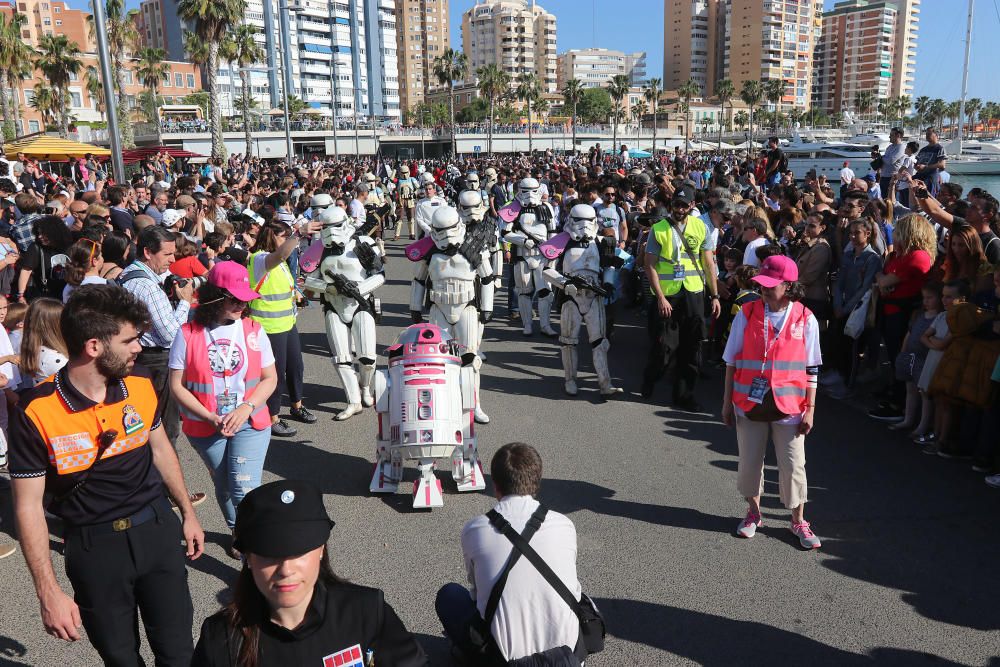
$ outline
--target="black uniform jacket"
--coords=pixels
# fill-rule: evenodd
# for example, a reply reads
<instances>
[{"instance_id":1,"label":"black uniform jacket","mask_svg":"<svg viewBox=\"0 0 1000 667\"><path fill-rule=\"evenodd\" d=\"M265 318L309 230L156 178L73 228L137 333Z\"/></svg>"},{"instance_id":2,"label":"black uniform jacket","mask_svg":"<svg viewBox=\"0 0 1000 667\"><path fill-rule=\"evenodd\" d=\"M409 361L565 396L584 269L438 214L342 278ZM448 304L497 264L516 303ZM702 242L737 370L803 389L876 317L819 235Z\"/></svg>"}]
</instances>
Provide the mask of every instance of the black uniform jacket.
<instances>
[{"instance_id":1,"label":"black uniform jacket","mask_svg":"<svg viewBox=\"0 0 1000 667\"><path fill-rule=\"evenodd\" d=\"M314 667L367 665L368 651L372 652L373 663L379 667L423 667L429 664L423 650L393 610L385 601L381 590L345 583L327 586L319 581L302 625L292 632L267 620L261 626L259 667ZM195 667L235 667L240 639L232 637L221 611L204 621L191 665Z\"/></svg>"}]
</instances>

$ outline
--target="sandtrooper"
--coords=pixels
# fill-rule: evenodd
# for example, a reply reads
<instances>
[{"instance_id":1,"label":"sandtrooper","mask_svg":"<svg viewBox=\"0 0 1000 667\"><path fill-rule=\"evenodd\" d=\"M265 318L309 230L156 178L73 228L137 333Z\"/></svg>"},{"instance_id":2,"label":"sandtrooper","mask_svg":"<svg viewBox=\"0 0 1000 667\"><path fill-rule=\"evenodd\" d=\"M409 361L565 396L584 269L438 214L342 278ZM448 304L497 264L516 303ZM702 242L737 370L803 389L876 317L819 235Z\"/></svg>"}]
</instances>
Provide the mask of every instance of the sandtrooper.
<instances>
[{"instance_id":1,"label":"sandtrooper","mask_svg":"<svg viewBox=\"0 0 1000 667\"><path fill-rule=\"evenodd\" d=\"M429 322L449 331L454 338L464 349L462 360L463 366L472 366L475 373L476 406L474 416L476 423L486 424L491 420L481 406L479 386L482 361L478 354L481 341L481 324L489 321L492 316L494 288L490 255L484 236L472 233L461 220L459 212L449 205L436 209L432 219L430 237L433 242L419 241L407 247L407 257L412 261L420 261L412 284L410 305L411 317L416 324L423 321L422 311L426 297L430 302Z\"/></svg>"},{"instance_id":2,"label":"sandtrooper","mask_svg":"<svg viewBox=\"0 0 1000 667\"><path fill-rule=\"evenodd\" d=\"M516 255L513 260L513 272L524 336L530 336L533 332L532 299L537 297L540 327L543 334L550 336L557 335L551 324L551 312L553 301L553 293L544 280L543 272L546 267L546 259L537 248L555 233L557 225L551 205L542 201L539 181L533 178L525 178L519 182L514 202L506 209L516 213L503 239L515 246Z\"/></svg>"},{"instance_id":3,"label":"sandtrooper","mask_svg":"<svg viewBox=\"0 0 1000 667\"><path fill-rule=\"evenodd\" d=\"M610 345L606 337L605 298L615 290L605 279L605 272L613 268L615 246L613 237L598 238L597 214L591 205L577 204L570 210L563 232L542 247L543 254L556 262L544 271L545 280L564 293L560 314L560 342L566 394L577 396L578 344L581 324L586 324L601 395L607 397L623 391L612 384L607 355Z\"/></svg>"},{"instance_id":4,"label":"sandtrooper","mask_svg":"<svg viewBox=\"0 0 1000 667\"><path fill-rule=\"evenodd\" d=\"M404 223L408 223L410 240L414 240L416 236L414 212L418 195L419 183L415 177L410 176L409 168L405 165L401 165L398 170L399 176L396 190L399 201L399 212L400 220L397 224L395 238L397 240Z\"/></svg>"},{"instance_id":5,"label":"sandtrooper","mask_svg":"<svg viewBox=\"0 0 1000 667\"><path fill-rule=\"evenodd\" d=\"M376 353L376 305L373 292L385 283L382 252L372 237L355 235L356 231L347 213L339 207L328 207L317 218L322 224L321 237L324 248L322 259L317 269L305 279L305 287L322 295L326 331L336 371L344 387L348 406L334 417L340 422L347 419L373 404L372 382L375 371ZM353 360L356 355L359 370L354 369Z\"/></svg>"}]
</instances>

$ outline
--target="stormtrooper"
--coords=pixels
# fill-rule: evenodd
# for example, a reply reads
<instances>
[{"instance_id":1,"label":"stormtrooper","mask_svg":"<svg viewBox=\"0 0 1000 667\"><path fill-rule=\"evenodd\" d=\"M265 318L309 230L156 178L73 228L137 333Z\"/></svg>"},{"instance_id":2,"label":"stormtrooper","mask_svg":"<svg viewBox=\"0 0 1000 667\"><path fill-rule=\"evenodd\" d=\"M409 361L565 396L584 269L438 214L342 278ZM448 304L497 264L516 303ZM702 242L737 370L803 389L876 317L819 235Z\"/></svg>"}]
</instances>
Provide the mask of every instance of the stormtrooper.
<instances>
[{"instance_id":1,"label":"stormtrooper","mask_svg":"<svg viewBox=\"0 0 1000 667\"><path fill-rule=\"evenodd\" d=\"M601 395L607 397L623 391L612 385L607 355L610 345L606 337L605 298L611 295L614 289L605 278L605 273L611 271L616 264L614 237L598 237L597 214L591 205L577 204L571 209L563 232L541 246L542 253L549 259L555 260L554 265L544 270L545 280L563 293L560 315L560 342L566 394L577 396L578 343L581 324L585 323L591 347Z\"/></svg>"},{"instance_id":2,"label":"stormtrooper","mask_svg":"<svg viewBox=\"0 0 1000 667\"><path fill-rule=\"evenodd\" d=\"M340 422L347 419L373 404L372 381L375 372L376 350L376 325L377 305L373 292L385 283L382 252L372 237L355 235L356 231L347 213L339 207L328 207L317 218L322 224L321 237L324 248L319 267L304 280L306 289L321 294L324 307L325 327L336 371L344 387L348 406L334 418ZM352 348L358 359L358 372L354 370Z\"/></svg>"},{"instance_id":3,"label":"stormtrooper","mask_svg":"<svg viewBox=\"0 0 1000 667\"><path fill-rule=\"evenodd\" d=\"M502 279L503 269L503 250L500 238L499 226L492 223L492 218L489 214L489 196L487 190L483 189L477 171L471 171L466 174L463 188L456 200L458 210L466 225L483 223L490 224L492 228L493 237L489 244L489 249L491 253L491 263L498 281ZM469 192L479 193L479 202L469 197L463 201L463 196Z\"/></svg>"},{"instance_id":4,"label":"stormtrooper","mask_svg":"<svg viewBox=\"0 0 1000 667\"><path fill-rule=\"evenodd\" d=\"M414 215L416 221L418 238L423 238L429 235L431 230L431 221L436 210L447 205L447 201L439 193L432 174L424 172L419 177L421 193L415 208Z\"/></svg>"},{"instance_id":5,"label":"stormtrooper","mask_svg":"<svg viewBox=\"0 0 1000 667\"><path fill-rule=\"evenodd\" d=\"M557 335L551 324L551 312L554 294L544 281L543 272L546 267L546 260L539 249L556 231L556 222L552 208L541 200L540 184L535 178L526 178L519 181L515 200L501 212L501 218L511 223L503 239L515 246L516 254L514 259L513 272L524 336L530 336L533 331L532 299L537 298L541 332L549 336Z\"/></svg>"},{"instance_id":6,"label":"stormtrooper","mask_svg":"<svg viewBox=\"0 0 1000 667\"><path fill-rule=\"evenodd\" d=\"M485 227L468 229L455 208L444 206L434 212L429 238L407 246L406 253L410 261L420 261L412 284L410 305L411 317L416 324L423 321L422 311L426 297L430 302L430 322L449 331L458 344L463 347L462 364L473 368L476 399L475 421L484 425L491 420L481 406L479 396L481 359L478 354L481 340L481 325L492 318L494 287Z\"/></svg>"}]
</instances>

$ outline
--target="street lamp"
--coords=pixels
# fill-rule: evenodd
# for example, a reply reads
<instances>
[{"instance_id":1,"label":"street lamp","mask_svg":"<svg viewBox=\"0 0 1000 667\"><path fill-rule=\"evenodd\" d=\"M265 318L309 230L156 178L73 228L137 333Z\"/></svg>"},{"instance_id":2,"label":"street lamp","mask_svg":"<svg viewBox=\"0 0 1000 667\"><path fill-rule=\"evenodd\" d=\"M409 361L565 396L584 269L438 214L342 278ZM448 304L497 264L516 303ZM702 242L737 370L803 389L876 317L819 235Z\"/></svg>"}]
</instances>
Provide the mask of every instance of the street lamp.
<instances>
[{"instance_id":1,"label":"street lamp","mask_svg":"<svg viewBox=\"0 0 1000 667\"><path fill-rule=\"evenodd\" d=\"M328 2L328 6L330 25L330 33L331 49L330 60L331 64L330 68L331 88L332 99L331 103L333 126L333 137L335 160L339 160L338 140L337 136L338 124L338 114L337 109L338 99L338 87L336 70L340 65L336 60L337 47L335 41L335 29L334 2Z\"/></svg>"},{"instance_id":2,"label":"street lamp","mask_svg":"<svg viewBox=\"0 0 1000 667\"><path fill-rule=\"evenodd\" d=\"M288 103L289 93L293 89L292 80L289 26L288 21L288 15L303 12L303 7L295 5L279 4L279 10L281 17L279 24L279 37L282 47L283 85L284 90L283 101L283 107L285 122L286 156L288 167L291 168L294 151L290 131L290 121Z\"/></svg>"},{"instance_id":3,"label":"street lamp","mask_svg":"<svg viewBox=\"0 0 1000 667\"><path fill-rule=\"evenodd\" d=\"M125 176L121 142L119 132L117 114L117 99L114 92L109 53L104 0L94 0L94 24L104 97L108 124L109 142L111 153L111 160L115 176L118 182L124 182ZM155 122L160 122L158 117Z\"/></svg>"}]
</instances>

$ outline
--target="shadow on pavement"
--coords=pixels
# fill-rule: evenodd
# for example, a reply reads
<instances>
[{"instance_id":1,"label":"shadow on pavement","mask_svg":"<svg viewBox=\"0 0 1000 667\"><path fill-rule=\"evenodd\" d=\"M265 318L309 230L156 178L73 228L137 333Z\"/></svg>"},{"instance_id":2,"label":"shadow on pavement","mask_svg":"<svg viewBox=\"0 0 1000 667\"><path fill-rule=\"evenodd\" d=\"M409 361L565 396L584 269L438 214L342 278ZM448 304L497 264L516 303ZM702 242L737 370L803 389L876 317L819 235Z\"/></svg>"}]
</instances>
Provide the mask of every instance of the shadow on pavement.
<instances>
[{"instance_id":1,"label":"shadow on pavement","mask_svg":"<svg viewBox=\"0 0 1000 667\"><path fill-rule=\"evenodd\" d=\"M429 664L434 667L440 667L452 665L451 654L451 649L449 640L444 635L431 635L414 633L414 637L424 650L429 659Z\"/></svg>"},{"instance_id":2,"label":"shadow on pavement","mask_svg":"<svg viewBox=\"0 0 1000 667\"><path fill-rule=\"evenodd\" d=\"M27 653L27 648L18 641L6 636L0 635L0 666L15 665L24 665L24 662L15 662L10 660L10 658L24 658Z\"/></svg>"},{"instance_id":3,"label":"shadow on pavement","mask_svg":"<svg viewBox=\"0 0 1000 667\"><path fill-rule=\"evenodd\" d=\"M371 478L373 467L373 461L359 457L326 450L316 445L311 441L297 441L290 439L282 439L280 443L280 455L269 456L266 465L268 471L283 479L298 479L311 482L324 494L354 497L368 495L368 483ZM274 447L278 447L277 440Z\"/></svg>"}]
</instances>

